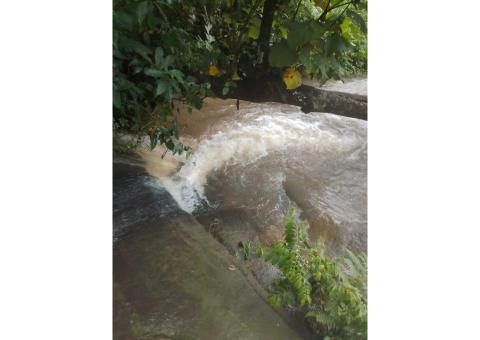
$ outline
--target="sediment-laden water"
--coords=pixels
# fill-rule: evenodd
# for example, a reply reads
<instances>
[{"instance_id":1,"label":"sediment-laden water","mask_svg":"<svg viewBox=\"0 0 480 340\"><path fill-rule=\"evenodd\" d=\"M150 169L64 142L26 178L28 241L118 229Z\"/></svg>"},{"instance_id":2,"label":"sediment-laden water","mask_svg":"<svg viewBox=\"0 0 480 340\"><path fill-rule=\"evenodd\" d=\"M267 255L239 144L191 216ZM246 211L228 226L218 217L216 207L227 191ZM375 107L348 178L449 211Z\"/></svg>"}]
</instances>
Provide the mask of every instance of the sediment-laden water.
<instances>
[{"instance_id":1,"label":"sediment-laden water","mask_svg":"<svg viewBox=\"0 0 480 340\"><path fill-rule=\"evenodd\" d=\"M211 216L215 210L242 209L260 226L280 225L290 203L296 206L301 216L309 222L311 239L323 238L335 248L348 247L355 250L366 250L367 220L367 122L359 120L323 113L304 114L295 107L271 103L265 104L241 102L239 111L233 101L212 100L207 102L201 113L195 113L190 117L181 116L181 123L188 123L184 128L184 141L194 147L194 154L187 159L180 157L163 159L159 157L160 150L156 153L143 152L147 170L158 179L158 185L168 191L183 210L194 215L201 215L207 210Z\"/></svg>"},{"instance_id":2,"label":"sediment-laden water","mask_svg":"<svg viewBox=\"0 0 480 340\"><path fill-rule=\"evenodd\" d=\"M238 257L240 242L274 242L282 237L282 220L290 205L295 206L300 216L308 222L308 234L311 241L323 238L332 252L341 252L343 248L367 251L367 122L325 113L304 114L296 107L270 103L263 104L240 102L240 111L233 100L208 99L202 110L189 114L180 108L178 119L184 143L192 146L193 153L190 157L166 155L162 160L163 149L140 151L137 159L126 159L114 165L114 333L116 339L292 339L309 337L302 325L289 316L277 314L265 301L266 289L277 272L256 259L246 271Z\"/></svg>"}]
</instances>

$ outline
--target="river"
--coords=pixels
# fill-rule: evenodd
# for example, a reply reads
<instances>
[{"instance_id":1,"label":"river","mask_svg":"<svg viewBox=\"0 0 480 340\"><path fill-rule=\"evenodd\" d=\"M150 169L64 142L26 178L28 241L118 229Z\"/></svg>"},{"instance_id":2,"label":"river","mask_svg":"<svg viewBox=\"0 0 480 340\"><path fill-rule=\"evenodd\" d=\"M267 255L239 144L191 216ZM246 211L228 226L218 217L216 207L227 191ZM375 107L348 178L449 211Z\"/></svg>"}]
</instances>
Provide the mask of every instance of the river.
<instances>
[{"instance_id":1,"label":"river","mask_svg":"<svg viewBox=\"0 0 480 340\"><path fill-rule=\"evenodd\" d=\"M242 258L242 244L272 243L282 238L282 220L290 205L296 206L298 216L308 222L307 233L311 242L323 239L332 253L341 253L344 248L367 252L367 122L325 113L301 113L297 107L272 103L259 104L240 101L239 111L234 100L207 99L202 110L190 114L183 108L179 108L178 121L184 143L193 147L191 157L166 155L163 159L164 150L158 146L154 151L140 150L135 157L122 157L114 162L114 338L119 339L282 339L310 338L308 332L294 316L275 312L265 300L269 284L278 273L274 268L257 259L246 265Z\"/></svg>"}]
</instances>

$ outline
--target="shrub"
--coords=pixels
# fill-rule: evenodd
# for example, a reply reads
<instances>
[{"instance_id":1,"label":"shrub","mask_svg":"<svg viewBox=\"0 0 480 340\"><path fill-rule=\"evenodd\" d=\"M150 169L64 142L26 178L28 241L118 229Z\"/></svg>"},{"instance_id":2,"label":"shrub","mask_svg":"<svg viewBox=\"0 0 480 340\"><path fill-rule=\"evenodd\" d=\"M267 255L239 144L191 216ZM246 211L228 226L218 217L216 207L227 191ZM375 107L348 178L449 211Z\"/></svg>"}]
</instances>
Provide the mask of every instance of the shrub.
<instances>
[{"instance_id":1,"label":"shrub","mask_svg":"<svg viewBox=\"0 0 480 340\"><path fill-rule=\"evenodd\" d=\"M281 277L275 281L273 291L269 297L270 302L277 307L285 305L301 310L304 314L308 323L315 333L327 339L367 339L367 258L365 254L356 255L348 250L345 256L335 259L327 256L325 247L323 243L319 243L314 246L309 246L304 233L304 222L296 220L294 208L290 208L289 214L285 220L284 240L267 247L263 245L259 247L259 255L272 264L278 266L282 273Z\"/></svg>"},{"instance_id":2,"label":"shrub","mask_svg":"<svg viewBox=\"0 0 480 340\"><path fill-rule=\"evenodd\" d=\"M238 1L209 0L195 1L165 0L113 0L113 92L113 134L126 133L143 137L148 136L151 149L159 143L174 154L187 152L191 149L180 142L175 110L179 103L186 105L189 110L201 108L204 98L220 91L215 87L222 86L221 95L227 95L240 79L256 79L265 74L279 76L286 70L297 76L295 82L287 82L288 89L293 89L300 85L300 73L305 77L311 77L323 82L330 78L340 79L346 74L367 71L367 0L341 1L246 0Z\"/></svg>"}]
</instances>

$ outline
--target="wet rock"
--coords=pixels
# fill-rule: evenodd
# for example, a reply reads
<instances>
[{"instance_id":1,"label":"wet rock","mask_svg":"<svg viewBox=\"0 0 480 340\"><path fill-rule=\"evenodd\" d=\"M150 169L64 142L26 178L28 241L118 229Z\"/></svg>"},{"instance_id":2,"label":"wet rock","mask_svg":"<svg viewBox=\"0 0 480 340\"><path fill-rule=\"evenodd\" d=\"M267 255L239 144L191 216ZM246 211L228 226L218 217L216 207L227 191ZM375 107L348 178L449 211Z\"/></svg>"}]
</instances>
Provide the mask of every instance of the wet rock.
<instances>
[{"instance_id":1,"label":"wet rock","mask_svg":"<svg viewBox=\"0 0 480 340\"><path fill-rule=\"evenodd\" d=\"M268 304L257 292L235 262L235 258L198 223L192 216L179 212L166 213L154 202L163 195L141 181L137 182L135 194L128 194L129 181L115 181L114 185L123 208L116 211L127 216L132 213L143 218L133 218L120 237L115 242L113 252L113 319L114 339L298 339L302 338ZM143 175L136 170L123 168L135 182ZM118 216L114 212L114 224L119 222ZM155 209L160 209L160 213L156 216Z\"/></svg>"}]
</instances>

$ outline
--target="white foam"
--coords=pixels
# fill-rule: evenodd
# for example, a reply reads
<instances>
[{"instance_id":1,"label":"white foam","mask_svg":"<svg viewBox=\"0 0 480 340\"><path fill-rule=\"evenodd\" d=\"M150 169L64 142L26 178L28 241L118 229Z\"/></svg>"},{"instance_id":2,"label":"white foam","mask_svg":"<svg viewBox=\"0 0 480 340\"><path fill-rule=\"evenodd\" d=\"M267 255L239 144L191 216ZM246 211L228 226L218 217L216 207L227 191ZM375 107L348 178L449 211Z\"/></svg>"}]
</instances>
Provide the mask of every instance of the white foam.
<instances>
[{"instance_id":1,"label":"white foam","mask_svg":"<svg viewBox=\"0 0 480 340\"><path fill-rule=\"evenodd\" d=\"M366 124L366 122L324 114L285 113L277 111L256 109L244 112L238 116L236 120L230 121L219 131L211 135L200 138L194 153L189 157L179 171L170 176L163 176L159 178L161 185L167 189L183 210L192 213L202 200L208 202L204 192L208 174L213 171L238 164L247 165L255 162L273 152L290 149L294 152L298 150L310 149L316 151L340 149L351 145L358 136L345 134L344 129L351 125Z\"/></svg>"}]
</instances>

